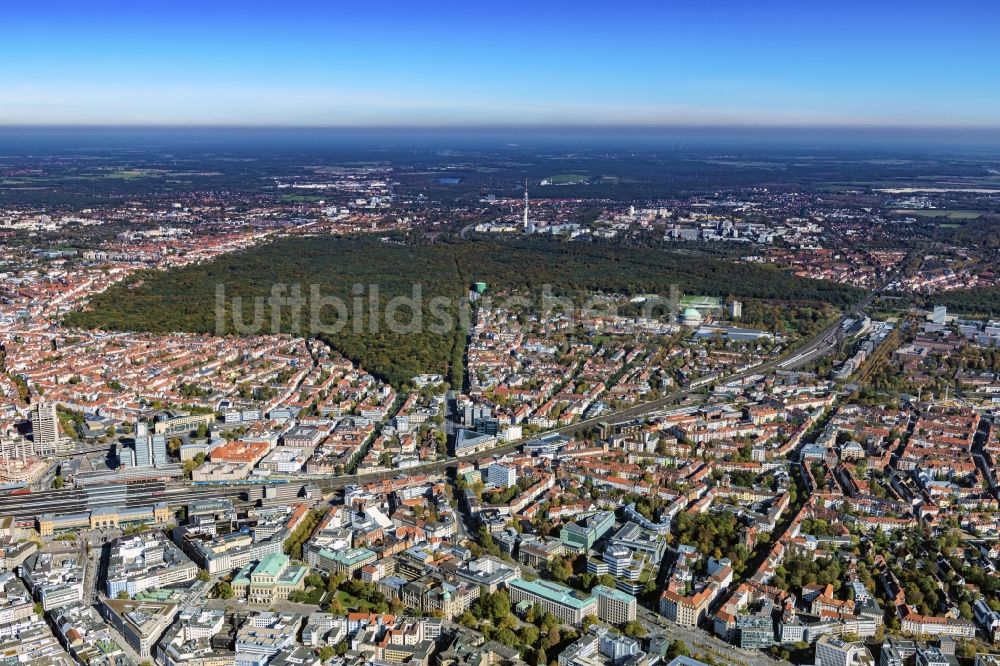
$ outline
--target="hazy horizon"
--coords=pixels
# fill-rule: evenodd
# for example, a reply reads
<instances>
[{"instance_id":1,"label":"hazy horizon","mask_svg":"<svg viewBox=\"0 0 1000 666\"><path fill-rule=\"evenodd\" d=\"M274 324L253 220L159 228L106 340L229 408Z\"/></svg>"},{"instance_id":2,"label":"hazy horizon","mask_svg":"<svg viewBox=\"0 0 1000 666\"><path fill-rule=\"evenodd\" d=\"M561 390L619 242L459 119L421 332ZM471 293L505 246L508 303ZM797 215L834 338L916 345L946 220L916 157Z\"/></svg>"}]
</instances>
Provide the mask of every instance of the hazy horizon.
<instances>
[{"instance_id":1,"label":"hazy horizon","mask_svg":"<svg viewBox=\"0 0 1000 666\"><path fill-rule=\"evenodd\" d=\"M151 125L23 125L0 125L0 155L135 149L194 150L290 149L306 152L341 148L441 150L452 149L520 150L538 148L560 148L570 151L597 149L669 151L702 150L881 150L901 152L928 150L964 152L1000 152L1000 128L833 127L729 126L505 126L408 126L331 127Z\"/></svg>"},{"instance_id":2,"label":"hazy horizon","mask_svg":"<svg viewBox=\"0 0 1000 666\"><path fill-rule=\"evenodd\" d=\"M638 1L612 8L562 0L539 4L515 0L500 6L480 6L444 0L424 6L394 0L369 6L305 1L283 6L257 1L141 3L110 0L95 6L62 1L12 5L4 9L5 38L0 45L0 60L11 65L0 70L0 125L123 125L363 127L542 126L658 126L931 127L1000 128L1000 43L992 32L1000 19L1000 6L984 0L955 0L944 13L938 3L851 0L833 5L768 1L721 0L706 6Z\"/></svg>"}]
</instances>

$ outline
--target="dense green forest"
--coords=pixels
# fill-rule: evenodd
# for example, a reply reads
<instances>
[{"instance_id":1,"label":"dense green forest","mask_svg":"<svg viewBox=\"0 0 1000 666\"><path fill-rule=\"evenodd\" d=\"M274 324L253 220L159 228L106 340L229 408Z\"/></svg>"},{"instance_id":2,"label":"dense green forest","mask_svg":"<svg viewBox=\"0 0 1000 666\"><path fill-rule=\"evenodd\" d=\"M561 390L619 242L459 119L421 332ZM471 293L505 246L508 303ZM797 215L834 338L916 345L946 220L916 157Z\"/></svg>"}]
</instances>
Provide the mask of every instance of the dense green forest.
<instances>
[{"instance_id":1,"label":"dense green forest","mask_svg":"<svg viewBox=\"0 0 1000 666\"><path fill-rule=\"evenodd\" d=\"M1000 214L985 214L979 218L965 223L954 229L948 229L948 240L962 246L969 246L993 249L1000 249Z\"/></svg>"},{"instance_id":2,"label":"dense green forest","mask_svg":"<svg viewBox=\"0 0 1000 666\"><path fill-rule=\"evenodd\" d=\"M927 299L927 306L940 305L946 305L950 311L972 315L995 317L1000 316L1000 287L987 287L983 288L956 290L936 293Z\"/></svg>"},{"instance_id":3,"label":"dense green forest","mask_svg":"<svg viewBox=\"0 0 1000 666\"><path fill-rule=\"evenodd\" d=\"M488 241L461 241L411 245L401 241L364 238L323 237L285 239L208 262L162 272L145 270L93 299L87 310L67 314L66 323L71 326L157 332L185 331L216 333L218 288L224 287L223 332L233 332L233 297L242 298L242 323L253 322L254 298L267 299L276 283L299 286L305 303L296 322L287 304L281 309L280 330L297 334L309 334L312 285L322 297L339 297L346 307L339 313L327 305L318 312L325 326L339 321L345 324L338 332L318 332L331 346L380 377L400 386L422 371L448 374L453 383L460 382L467 322L462 322L462 300L473 281L485 281L491 289L523 289L535 296L548 284L554 296L582 296L589 292L669 294L672 284L687 293L845 306L859 298L861 291L833 283L799 278L772 267L730 262L695 253L596 244L530 240L505 245ZM387 331L385 313L393 297L412 296L415 284L422 295L421 325L416 332ZM271 308L266 300L260 304L261 332L271 332ZM396 310L396 322L413 325L412 311L405 306ZM374 303L380 316L371 317ZM437 305L430 300L443 297Z\"/></svg>"},{"instance_id":4,"label":"dense green forest","mask_svg":"<svg viewBox=\"0 0 1000 666\"><path fill-rule=\"evenodd\" d=\"M448 251L463 266L468 267L472 278L503 287L527 287L535 289L549 283L556 294L570 294L593 291L612 293L669 293L671 284L677 284L682 293L783 300L791 302L821 302L843 307L861 298L862 291L829 282L799 278L773 267L724 261L699 253L630 247L597 243L567 243L539 240L524 240L503 245L487 241L452 245Z\"/></svg>"}]
</instances>

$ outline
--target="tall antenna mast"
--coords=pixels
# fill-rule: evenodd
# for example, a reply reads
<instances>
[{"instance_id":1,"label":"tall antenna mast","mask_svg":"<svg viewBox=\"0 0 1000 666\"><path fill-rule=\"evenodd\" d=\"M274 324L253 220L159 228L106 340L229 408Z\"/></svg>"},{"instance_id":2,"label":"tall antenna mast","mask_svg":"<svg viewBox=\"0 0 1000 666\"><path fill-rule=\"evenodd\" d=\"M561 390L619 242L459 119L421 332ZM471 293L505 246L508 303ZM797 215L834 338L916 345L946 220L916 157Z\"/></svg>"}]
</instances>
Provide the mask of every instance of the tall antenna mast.
<instances>
[{"instance_id":1,"label":"tall antenna mast","mask_svg":"<svg viewBox=\"0 0 1000 666\"><path fill-rule=\"evenodd\" d=\"M524 200L523 223L523 230L526 232L529 226L529 200L528 185L528 181L526 178L524 189Z\"/></svg>"}]
</instances>

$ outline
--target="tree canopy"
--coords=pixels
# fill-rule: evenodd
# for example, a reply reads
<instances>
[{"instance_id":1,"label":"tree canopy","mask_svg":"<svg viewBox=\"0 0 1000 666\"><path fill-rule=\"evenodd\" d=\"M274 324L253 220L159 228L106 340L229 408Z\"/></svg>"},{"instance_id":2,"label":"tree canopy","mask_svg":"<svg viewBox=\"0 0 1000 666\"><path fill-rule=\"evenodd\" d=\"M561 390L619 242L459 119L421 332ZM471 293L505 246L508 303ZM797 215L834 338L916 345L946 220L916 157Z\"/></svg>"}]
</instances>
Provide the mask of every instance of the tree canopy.
<instances>
[{"instance_id":1,"label":"tree canopy","mask_svg":"<svg viewBox=\"0 0 1000 666\"><path fill-rule=\"evenodd\" d=\"M593 292L669 295L673 284L682 292L747 299L769 299L787 303L844 306L860 298L860 290L830 282L801 278L770 266L733 262L703 254L597 243L569 243L533 239L502 243L491 241L461 241L418 244L353 237L322 237L314 238L286 238L209 261L163 271L139 271L125 281L94 297L86 310L67 314L65 322L71 326L161 333L183 331L202 333L236 332L234 309L241 310L240 326L249 326L255 319L255 299L260 299L261 333L283 332L307 336L314 307L321 325L342 328L318 334L327 343L380 378L400 386L421 372L447 375L454 386L461 383L467 319L461 316L469 284L483 280L493 290L530 290L532 299L539 300L546 285L554 297L583 297ZM297 285L303 301L298 319L287 304L280 306L279 331L270 331L272 286L285 285L284 297ZM392 319L417 330L402 332L389 330L387 319L393 298L413 296L419 290L422 308L395 307ZM346 307L340 312L326 300L312 300L313 286L319 299L338 298ZM222 308L217 308L218 289L224 293ZM435 307L430 301L435 297L444 297ZM237 309L233 298L242 298Z\"/></svg>"}]
</instances>

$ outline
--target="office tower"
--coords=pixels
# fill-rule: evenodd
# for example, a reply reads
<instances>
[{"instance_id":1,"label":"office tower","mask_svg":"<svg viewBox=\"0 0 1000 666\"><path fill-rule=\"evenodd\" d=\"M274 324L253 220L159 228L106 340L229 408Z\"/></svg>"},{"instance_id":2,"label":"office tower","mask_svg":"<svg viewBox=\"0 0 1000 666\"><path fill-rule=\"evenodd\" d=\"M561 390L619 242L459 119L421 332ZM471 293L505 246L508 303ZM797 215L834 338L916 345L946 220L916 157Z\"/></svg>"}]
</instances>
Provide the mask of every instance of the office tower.
<instances>
[{"instance_id":1,"label":"office tower","mask_svg":"<svg viewBox=\"0 0 1000 666\"><path fill-rule=\"evenodd\" d=\"M133 448L119 445L118 450L119 466L125 468L135 467L135 452Z\"/></svg>"},{"instance_id":2,"label":"office tower","mask_svg":"<svg viewBox=\"0 0 1000 666\"><path fill-rule=\"evenodd\" d=\"M54 449L55 445L59 440L59 427L55 403L39 402L32 408L31 415L32 434L36 456L37 455Z\"/></svg>"},{"instance_id":3,"label":"office tower","mask_svg":"<svg viewBox=\"0 0 1000 666\"><path fill-rule=\"evenodd\" d=\"M148 431L148 426L144 423L140 422L135 425L134 446L135 455L134 462L136 467L151 467L153 464L152 439Z\"/></svg>"},{"instance_id":4,"label":"office tower","mask_svg":"<svg viewBox=\"0 0 1000 666\"><path fill-rule=\"evenodd\" d=\"M151 438L151 447L153 466L159 468L164 466L168 463L167 454L167 443L166 436L162 434L154 434Z\"/></svg>"}]
</instances>

